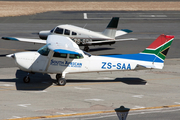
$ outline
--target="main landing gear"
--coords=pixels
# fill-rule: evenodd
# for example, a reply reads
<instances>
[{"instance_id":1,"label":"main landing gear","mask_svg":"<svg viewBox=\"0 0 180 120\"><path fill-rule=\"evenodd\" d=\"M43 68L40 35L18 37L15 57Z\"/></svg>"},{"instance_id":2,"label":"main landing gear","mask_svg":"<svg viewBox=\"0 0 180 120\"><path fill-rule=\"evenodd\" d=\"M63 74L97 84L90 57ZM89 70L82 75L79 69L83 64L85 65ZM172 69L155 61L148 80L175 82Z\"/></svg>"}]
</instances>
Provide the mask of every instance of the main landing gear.
<instances>
[{"instance_id":1,"label":"main landing gear","mask_svg":"<svg viewBox=\"0 0 180 120\"><path fill-rule=\"evenodd\" d=\"M56 74L57 85L62 86L64 86L66 83L66 79L64 78L62 78L62 74Z\"/></svg>"},{"instance_id":2,"label":"main landing gear","mask_svg":"<svg viewBox=\"0 0 180 120\"><path fill-rule=\"evenodd\" d=\"M66 83L65 74L61 75L63 74L56 74L57 85L62 86L66 85ZM29 83L30 81L30 76L29 78L30 73L28 73L27 76L26 75L23 79L24 83Z\"/></svg>"},{"instance_id":3,"label":"main landing gear","mask_svg":"<svg viewBox=\"0 0 180 120\"><path fill-rule=\"evenodd\" d=\"M88 46L84 46L84 51L89 52L89 47Z\"/></svg>"}]
</instances>

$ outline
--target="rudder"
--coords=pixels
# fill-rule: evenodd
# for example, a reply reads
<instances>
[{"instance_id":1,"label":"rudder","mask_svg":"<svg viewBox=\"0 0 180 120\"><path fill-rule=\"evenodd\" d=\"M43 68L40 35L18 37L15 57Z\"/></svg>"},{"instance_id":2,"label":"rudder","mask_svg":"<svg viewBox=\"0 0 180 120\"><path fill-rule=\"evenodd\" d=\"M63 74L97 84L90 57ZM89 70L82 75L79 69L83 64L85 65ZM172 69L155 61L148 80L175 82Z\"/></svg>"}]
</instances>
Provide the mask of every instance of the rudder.
<instances>
[{"instance_id":1,"label":"rudder","mask_svg":"<svg viewBox=\"0 0 180 120\"><path fill-rule=\"evenodd\" d=\"M106 28L102 33L103 34L109 37L114 39L115 37L116 31L118 26L119 18L120 17L113 17Z\"/></svg>"},{"instance_id":2,"label":"rudder","mask_svg":"<svg viewBox=\"0 0 180 120\"><path fill-rule=\"evenodd\" d=\"M171 44L174 38L174 36L170 35L165 35L163 34L161 35L151 44L142 52L140 53L149 54L154 54L160 58L164 61L165 59Z\"/></svg>"}]
</instances>

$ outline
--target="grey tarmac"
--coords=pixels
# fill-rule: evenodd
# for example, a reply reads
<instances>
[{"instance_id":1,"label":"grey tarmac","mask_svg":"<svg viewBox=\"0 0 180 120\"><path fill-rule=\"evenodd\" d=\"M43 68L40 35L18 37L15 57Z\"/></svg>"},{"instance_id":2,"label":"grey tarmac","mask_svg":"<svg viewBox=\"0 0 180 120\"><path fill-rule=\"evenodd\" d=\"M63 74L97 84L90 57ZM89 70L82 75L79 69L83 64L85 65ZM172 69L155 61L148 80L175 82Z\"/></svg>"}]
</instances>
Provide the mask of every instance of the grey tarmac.
<instances>
[{"instance_id":1,"label":"grey tarmac","mask_svg":"<svg viewBox=\"0 0 180 120\"><path fill-rule=\"evenodd\" d=\"M168 119L170 116L176 120L180 119L178 115L180 102L179 92L180 82L180 66L179 41L180 15L178 11L142 11L130 12L123 11L105 12L93 12L89 11L83 12L48 12L29 16L11 17L0 18L0 36L33 38L37 38L36 33L42 30L48 30L60 24L71 24L97 31L101 31L105 29L109 20L113 16L119 16L120 20L118 29L128 29L133 30L133 33L120 37L121 38L138 38L138 41L130 41L118 42L111 46L90 46L90 53L95 55L106 54L127 54L136 53L142 51L161 34L166 34L175 35L175 39L172 44L166 60L164 70L158 70L133 71L117 72L84 73L76 74L67 74L67 85L63 87L56 86L55 81L55 75L47 74L44 75L36 73L31 75L31 83L27 84L23 83L22 78L27 74L16 67L12 59L6 58L5 55L22 51L33 51L43 46L44 45L38 44L26 43L0 40L0 101L0 105L2 110L0 114L0 119L21 118L30 117L31 119L36 116L40 118L53 116L49 119L109 119L116 120L118 119L115 113L99 114L99 111L112 111L121 105L133 109L141 108L141 111L130 111L128 118L129 120L133 119L146 118L146 120L154 118L161 118ZM86 117L80 116L74 116L63 118L54 117L55 115L78 114L81 113ZM161 111L155 107L159 106L170 106L175 105L177 106L169 109L163 107ZM160 111L152 113L142 108L153 107L155 108L149 111ZM87 13L87 19L84 19L84 13ZM95 114L85 115L91 112L95 112Z\"/></svg>"}]
</instances>

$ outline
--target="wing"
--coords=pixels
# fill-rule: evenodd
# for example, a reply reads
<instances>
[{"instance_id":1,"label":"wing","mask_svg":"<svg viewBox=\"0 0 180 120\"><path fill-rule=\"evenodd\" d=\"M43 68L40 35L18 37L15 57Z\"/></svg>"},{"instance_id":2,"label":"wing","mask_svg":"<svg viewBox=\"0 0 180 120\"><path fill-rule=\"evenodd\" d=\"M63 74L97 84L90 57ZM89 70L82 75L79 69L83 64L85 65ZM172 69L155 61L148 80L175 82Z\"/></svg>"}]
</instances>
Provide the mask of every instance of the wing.
<instances>
[{"instance_id":1,"label":"wing","mask_svg":"<svg viewBox=\"0 0 180 120\"><path fill-rule=\"evenodd\" d=\"M66 37L58 35L49 35L47 39L47 43L45 44L47 44L49 49L55 52L70 54L81 54L82 52L79 48L79 46L68 37Z\"/></svg>"},{"instance_id":2,"label":"wing","mask_svg":"<svg viewBox=\"0 0 180 120\"><path fill-rule=\"evenodd\" d=\"M37 43L46 44L46 40L36 39L31 39L23 38L9 37L3 37L0 39L7 40L17 41L26 42Z\"/></svg>"},{"instance_id":3,"label":"wing","mask_svg":"<svg viewBox=\"0 0 180 120\"><path fill-rule=\"evenodd\" d=\"M120 29L122 30L117 30L115 36L116 37L121 36L127 34L134 31L127 29Z\"/></svg>"},{"instance_id":4,"label":"wing","mask_svg":"<svg viewBox=\"0 0 180 120\"><path fill-rule=\"evenodd\" d=\"M87 44L98 43L103 43L110 42L114 42L125 41L134 40L138 40L135 38L127 38L125 39L121 39L109 40L105 40L97 41L87 42Z\"/></svg>"}]
</instances>

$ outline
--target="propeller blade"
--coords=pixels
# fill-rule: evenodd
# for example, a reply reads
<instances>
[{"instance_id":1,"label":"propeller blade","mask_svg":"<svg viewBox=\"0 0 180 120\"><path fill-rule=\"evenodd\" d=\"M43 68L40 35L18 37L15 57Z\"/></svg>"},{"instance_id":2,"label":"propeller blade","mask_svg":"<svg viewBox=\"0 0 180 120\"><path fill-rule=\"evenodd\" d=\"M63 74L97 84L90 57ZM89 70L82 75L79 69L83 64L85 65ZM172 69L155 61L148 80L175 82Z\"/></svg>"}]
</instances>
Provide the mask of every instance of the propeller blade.
<instances>
[{"instance_id":1,"label":"propeller blade","mask_svg":"<svg viewBox=\"0 0 180 120\"><path fill-rule=\"evenodd\" d=\"M32 34L39 35L39 33L30 33Z\"/></svg>"}]
</instances>

